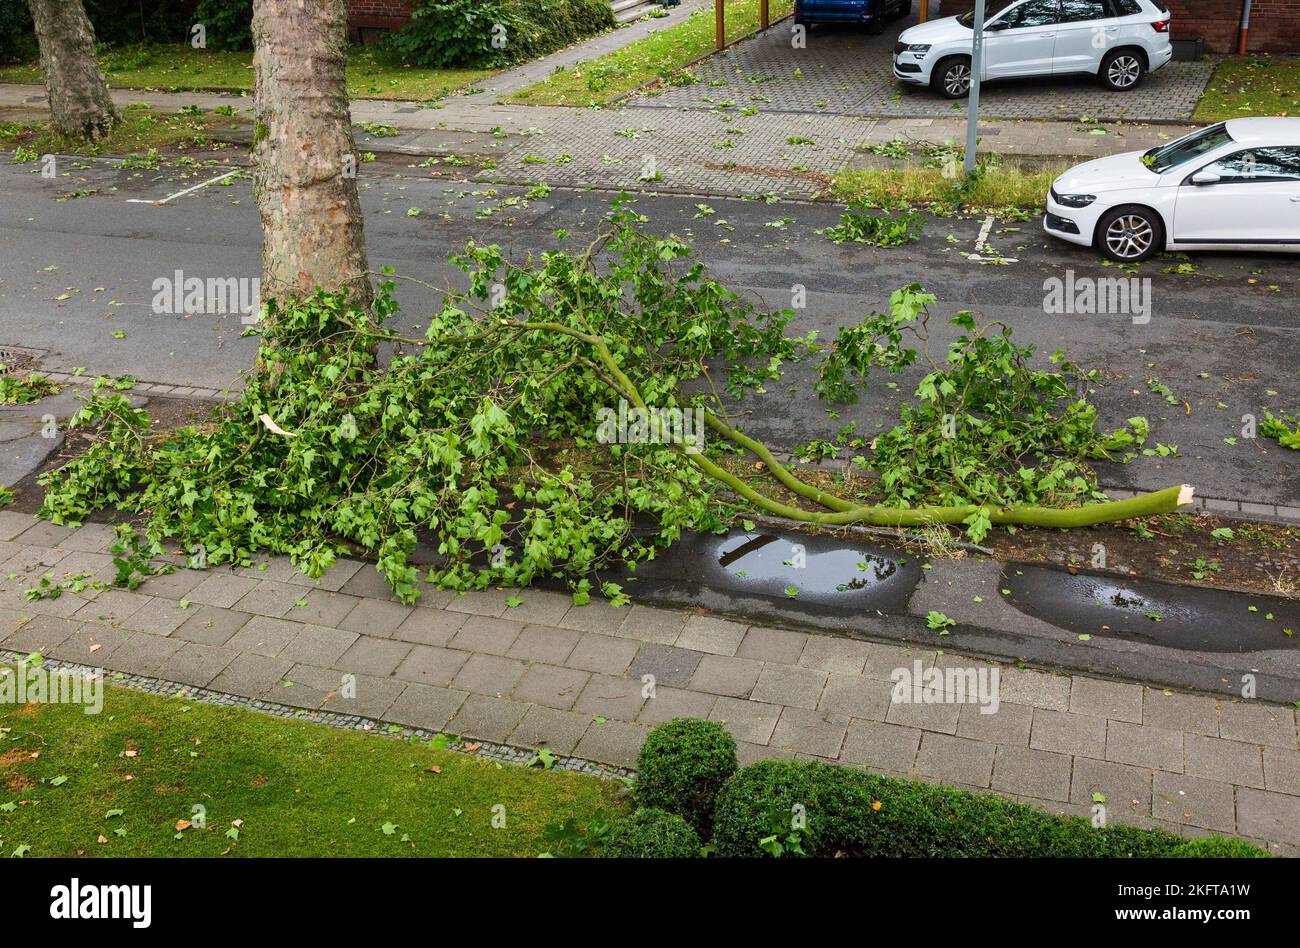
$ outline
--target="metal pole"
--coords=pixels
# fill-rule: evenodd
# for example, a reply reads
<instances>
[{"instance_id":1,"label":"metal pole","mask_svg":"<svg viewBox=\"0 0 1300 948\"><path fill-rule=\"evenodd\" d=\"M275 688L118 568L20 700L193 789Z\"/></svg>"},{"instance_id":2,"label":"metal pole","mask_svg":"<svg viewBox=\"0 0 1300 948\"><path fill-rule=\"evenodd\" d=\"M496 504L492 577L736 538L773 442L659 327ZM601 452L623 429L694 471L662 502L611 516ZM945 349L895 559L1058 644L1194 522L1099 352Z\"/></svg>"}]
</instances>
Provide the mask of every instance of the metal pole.
<instances>
[{"instance_id":1,"label":"metal pole","mask_svg":"<svg viewBox=\"0 0 1300 948\"><path fill-rule=\"evenodd\" d=\"M769 0L761 0L760 8L761 12L761 28L765 30L769 28L770 24L770 17Z\"/></svg>"},{"instance_id":2,"label":"metal pole","mask_svg":"<svg viewBox=\"0 0 1300 948\"><path fill-rule=\"evenodd\" d=\"M724 0L715 0L715 17L716 39L716 47L720 50L726 46L725 37Z\"/></svg>"},{"instance_id":3,"label":"metal pole","mask_svg":"<svg viewBox=\"0 0 1300 948\"><path fill-rule=\"evenodd\" d=\"M926 22L929 18L929 0L920 0L919 22Z\"/></svg>"},{"instance_id":4,"label":"metal pole","mask_svg":"<svg viewBox=\"0 0 1300 948\"><path fill-rule=\"evenodd\" d=\"M1238 52L1239 55L1245 55L1247 51L1248 35L1252 3L1251 0L1244 0L1240 24Z\"/></svg>"},{"instance_id":5,"label":"metal pole","mask_svg":"<svg viewBox=\"0 0 1300 948\"><path fill-rule=\"evenodd\" d=\"M975 170L980 83L982 68L984 38L983 33L985 18L986 0L976 0L974 12L973 29L973 43L969 97L967 139L964 166L965 173L968 177Z\"/></svg>"}]
</instances>

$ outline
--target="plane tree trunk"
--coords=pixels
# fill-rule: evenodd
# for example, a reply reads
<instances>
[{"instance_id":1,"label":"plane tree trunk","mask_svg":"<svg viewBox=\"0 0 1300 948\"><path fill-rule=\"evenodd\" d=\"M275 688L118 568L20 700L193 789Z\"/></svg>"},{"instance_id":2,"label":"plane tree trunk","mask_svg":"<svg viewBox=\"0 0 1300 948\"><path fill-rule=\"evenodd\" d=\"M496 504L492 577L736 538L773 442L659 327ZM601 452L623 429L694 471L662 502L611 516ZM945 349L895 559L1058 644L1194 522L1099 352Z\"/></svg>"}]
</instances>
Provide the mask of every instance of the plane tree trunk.
<instances>
[{"instance_id":1,"label":"plane tree trunk","mask_svg":"<svg viewBox=\"0 0 1300 948\"><path fill-rule=\"evenodd\" d=\"M120 115L112 101L107 84L96 58L94 29L86 14L82 0L28 0L40 50L40 62L45 81L55 131L66 138L96 142L105 138L120 120Z\"/></svg>"}]
</instances>

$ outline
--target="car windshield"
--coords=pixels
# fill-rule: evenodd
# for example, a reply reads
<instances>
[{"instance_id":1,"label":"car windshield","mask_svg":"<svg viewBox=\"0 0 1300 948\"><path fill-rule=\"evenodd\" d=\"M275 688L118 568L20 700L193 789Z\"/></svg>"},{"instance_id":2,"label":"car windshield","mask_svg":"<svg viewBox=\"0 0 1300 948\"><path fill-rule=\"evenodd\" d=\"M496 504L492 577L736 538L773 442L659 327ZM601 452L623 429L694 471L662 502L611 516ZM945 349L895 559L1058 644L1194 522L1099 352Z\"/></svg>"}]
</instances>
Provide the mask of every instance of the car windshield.
<instances>
[{"instance_id":1,"label":"car windshield","mask_svg":"<svg viewBox=\"0 0 1300 948\"><path fill-rule=\"evenodd\" d=\"M974 15L973 10L961 15L956 18L959 23L965 27L973 29ZM986 14L985 23L988 24L1002 17L1011 7L1005 8L995 15L990 15Z\"/></svg>"},{"instance_id":2,"label":"car windshield","mask_svg":"<svg viewBox=\"0 0 1300 948\"><path fill-rule=\"evenodd\" d=\"M1143 163L1155 173L1162 174L1202 155L1234 141L1227 131L1225 122L1199 130L1168 144L1148 151L1142 157Z\"/></svg>"}]
</instances>

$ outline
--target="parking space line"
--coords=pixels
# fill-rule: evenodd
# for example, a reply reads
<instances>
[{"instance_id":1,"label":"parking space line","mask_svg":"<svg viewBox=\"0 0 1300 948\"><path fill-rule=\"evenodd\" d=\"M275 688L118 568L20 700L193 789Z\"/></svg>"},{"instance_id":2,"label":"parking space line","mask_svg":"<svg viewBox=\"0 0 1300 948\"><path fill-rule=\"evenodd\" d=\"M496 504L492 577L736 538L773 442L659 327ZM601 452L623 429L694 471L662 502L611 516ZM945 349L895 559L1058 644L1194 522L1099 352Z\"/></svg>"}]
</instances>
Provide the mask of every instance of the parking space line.
<instances>
[{"instance_id":1,"label":"parking space line","mask_svg":"<svg viewBox=\"0 0 1300 948\"><path fill-rule=\"evenodd\" d=\"M975 253L965 254L967 259L978 263L990 263L1005 264L1018 262L1018 258L1008 258L1000 256L989 257L983 254L995 217L990 215L984 219L975 247Z\"/></svg>"},{"instance_id":2,"label":"parking space line","mask_svg":"<svg viewBox=\"0 0 1300 948\"><path fill-rule=\"evenodd\" d=\"M235 169L224 174L158 200L132 199L127 199L126 203L138 203L158 205L163 205L175 199L186 195L231 177L239 173L239 169Z\"/></svg>"}]
</instances>

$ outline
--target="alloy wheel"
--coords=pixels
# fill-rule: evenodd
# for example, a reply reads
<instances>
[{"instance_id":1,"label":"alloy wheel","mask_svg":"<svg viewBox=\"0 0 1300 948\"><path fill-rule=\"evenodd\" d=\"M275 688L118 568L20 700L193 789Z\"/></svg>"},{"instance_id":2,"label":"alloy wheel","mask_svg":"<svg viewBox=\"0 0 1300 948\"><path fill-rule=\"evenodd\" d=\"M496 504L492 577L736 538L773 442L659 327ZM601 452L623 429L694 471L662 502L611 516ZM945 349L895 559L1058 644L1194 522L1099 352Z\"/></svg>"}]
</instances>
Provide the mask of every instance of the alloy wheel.
<instances>
[{"instance_id":1,"label":"alloy wheel","mask_svg":"<svg viewBox=\"0 0 1300 948\"><path fill-rule=\"evenodd\" d=\"M1115 219L1107 229L1105 236L1107 247L1115 256L1124 259L1133 259L1143 256L1151 249L1155 236L1153 227L1144 217L1133 214L1125 214Z\"/></svg>"},{"instance_id":2,"label":"alloy wheel","mask_svg":"<svg viewBox=\"0 0 1300 948\"><path fill-rule=\"evenodd\" d=\"M1141 73L1141 64L1133 55L1121 55L1112 61L1107 72L1108 79L1115 88L1129 88L1137 82Z\"/></svg>"}]
</instances>

